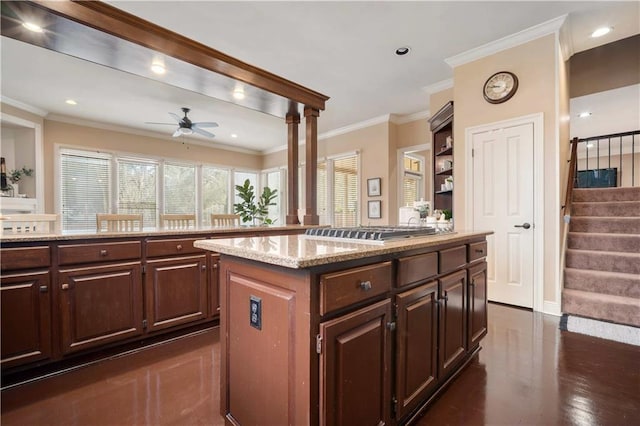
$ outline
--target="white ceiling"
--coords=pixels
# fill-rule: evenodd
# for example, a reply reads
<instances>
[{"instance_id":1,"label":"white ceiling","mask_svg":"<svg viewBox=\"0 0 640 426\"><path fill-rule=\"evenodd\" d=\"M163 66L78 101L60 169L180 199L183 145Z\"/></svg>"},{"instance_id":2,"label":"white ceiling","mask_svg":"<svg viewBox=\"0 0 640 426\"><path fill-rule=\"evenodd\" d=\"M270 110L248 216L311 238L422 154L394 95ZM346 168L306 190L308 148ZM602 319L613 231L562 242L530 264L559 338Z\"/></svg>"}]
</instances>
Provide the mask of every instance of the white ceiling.
<instances>
[{"instance_id":1,"label":"white ceiling","mask_svg":"<svg viewBox=\"0 0 640 426\"><path fill-rule=\"evenodd\" d=\"M425 88L452 77L452 69L445 63L445 59L568 13L567 27L570 45L577 52L640 33L640 11L638 2L539 2L424 2L270 2L156 1L108 1L112 5L331 97L319 120L319 132L323 133L389 114L407 115L427 111L429 98ZM57 119L90 121L136 129L140 132L156 132L169 137L173 127L146 125L146 121L171 122L168 111L180 114L179 107L192 107L191 119L195 121L215 121L219 123L213 143L261 151L286 144L286 130L283 120L238 107L148 79L131 75L23 44L2 37L2 96L41 109ZM614 26L614 32L599 39L588 38L591 31L600 26ZM394 50L401 46L411 46L411 54L401 57L394 56ZM80 104L74 108L64 104L66 98L75 98ZM230 133L236 133L240 136L233 140ZM190 140L204 142L203 137Z\"/></svg>"}]
</instances>

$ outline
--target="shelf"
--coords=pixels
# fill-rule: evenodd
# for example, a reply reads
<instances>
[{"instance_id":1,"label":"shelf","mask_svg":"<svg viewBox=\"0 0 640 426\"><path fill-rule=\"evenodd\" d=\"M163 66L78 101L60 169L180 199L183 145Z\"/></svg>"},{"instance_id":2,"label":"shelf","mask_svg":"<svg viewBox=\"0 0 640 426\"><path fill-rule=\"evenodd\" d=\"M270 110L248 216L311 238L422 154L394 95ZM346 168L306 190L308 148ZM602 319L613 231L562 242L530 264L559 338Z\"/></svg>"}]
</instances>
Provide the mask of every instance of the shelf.
<instances>
[{"instance_id":1,"label":"shelf","mask_svg":"<svg viewBox=\"0 0 640 426\"><path fill-rule=\"evenodd\" d=\"M436 158L437 156L452 155L453 147L449 147L435 154Z\"/></svg>"},{"instance_id":2,"label":"shelf","mask_svg":"<svg viewBox=\"0 0 640 426\"><path fill-rule=\"evenodd\" d=\"M453 192L453 190L447 190L443 191L436 191L435 193L436 195L443 194L452 194Z\"/></svg>"},{"instance_id":3,"label":"shelf","mask_svg":"<svg viewBox=\"0 0 640 426\"><path fill-rule=\"evenodd\" d=\"M449 168L449 169L444 170L434 173L437 175L451 175L453 171L453 168Z\"/></svg>"}]
</instances>

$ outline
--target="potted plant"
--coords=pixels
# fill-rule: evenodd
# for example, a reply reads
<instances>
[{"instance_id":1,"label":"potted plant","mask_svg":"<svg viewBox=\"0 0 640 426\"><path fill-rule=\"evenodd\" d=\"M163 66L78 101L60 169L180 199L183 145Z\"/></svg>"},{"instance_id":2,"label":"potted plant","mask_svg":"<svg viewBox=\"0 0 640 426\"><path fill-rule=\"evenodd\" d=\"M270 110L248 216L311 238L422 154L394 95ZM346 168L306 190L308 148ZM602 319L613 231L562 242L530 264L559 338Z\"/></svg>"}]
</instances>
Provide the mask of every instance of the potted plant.
<instances>
[{"instance_id":1,"label":"potted plant","mask_svg":"<svg viewBox=\"0 0 640 426\"><path fill-rule=\"evenodd\" d=\"M254 190L254 186L250 183L249 179L246 179L243 185L235 185L238 196L242 202L234 204L234 212L240 215L242 222L252 222L253 225L256 225L256 221L259 221L259 225L268 225L272 224L276 221L268 218L268 207L275 205L274 201L277 196L277 189L272 189L268 187L264 187L263 191L256 203L256 195Z\"/></svg>"},{"instance_id":2,"label":"potted plant","mask_svg":"<svg viewBox=\"0 0 640 426\"><path fill-rule=\"evenodd\" d=\"M28 168L24 166L20 169L16 169L10 170L6 177L10 181L16 195L16 197L19 193L18 184L24 177L30 177L33 173L33 169Z\"/></svg>"}]
</instances>

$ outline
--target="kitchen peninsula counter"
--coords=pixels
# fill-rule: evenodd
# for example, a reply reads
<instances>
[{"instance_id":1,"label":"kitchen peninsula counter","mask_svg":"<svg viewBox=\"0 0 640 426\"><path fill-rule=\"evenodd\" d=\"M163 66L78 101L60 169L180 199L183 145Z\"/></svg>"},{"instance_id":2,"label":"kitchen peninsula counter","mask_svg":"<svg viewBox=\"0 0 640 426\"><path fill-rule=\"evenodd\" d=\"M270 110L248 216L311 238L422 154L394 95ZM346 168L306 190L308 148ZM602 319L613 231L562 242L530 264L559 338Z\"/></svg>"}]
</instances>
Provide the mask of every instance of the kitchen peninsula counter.
<instances>
[{"instance_id":1,"label":"kitchen peninsula counter","mask_svg":"<svg viewBox=\"0 0 640 426\"><path fill-rule=\"evenodd\" d=\"M486 301L487 270L486 261L488 232L458 232L449 234L413 237L381 244L325 240L303 235L271 236L201 240L194 243L196 247L220 253L221 311L221 412L228 425L266 424L326 425L382 424L398 425L411 423L480 350L480 342L487 330Z\"/></svg>"}]
</instances>

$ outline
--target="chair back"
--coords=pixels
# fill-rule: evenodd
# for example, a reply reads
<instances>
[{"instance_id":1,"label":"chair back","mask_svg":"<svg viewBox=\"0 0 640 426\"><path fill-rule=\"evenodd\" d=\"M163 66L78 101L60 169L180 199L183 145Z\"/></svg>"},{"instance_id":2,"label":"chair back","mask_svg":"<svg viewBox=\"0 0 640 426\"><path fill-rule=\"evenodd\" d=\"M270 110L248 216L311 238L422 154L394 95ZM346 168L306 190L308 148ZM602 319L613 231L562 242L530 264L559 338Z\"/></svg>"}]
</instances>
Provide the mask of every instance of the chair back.
<instances>
[{"instance_id":1,"label":"chair back","mask_svg":"<svg viewBox=\"0 0 640 426\"><path fill-rule=\"evenodd\" d=\"M142 231L143 223L143 218L142 214L96 214L97 224L96 232L117 232L138 231Z\"/></svg>"},{"instance_id":2,"label":"chair back","mask_svg":"<svg viewBox=\"0 0 640 426\"><path fill-rule=\"evenodd\" d=\"M196 220L195 214L160 214L160 229L184 229L195 228Z\"/></svg>"},{"instance_id":3,"label":"chair back","mask_svg":"<svg viewBox=\"0 0 640 426\"><path fill-rule=\"evenodd\" d=\"M26 233L35 234L51 234L60 232L60 218L58 214L9 214L11 215L0 216L0 234L22 234Z\"/></svg>"},{"instance_id":4,"label":"chair back","mask_svg":"<svg viewBox=\"0 0 640 426\"><path fill-rule=\"evenodd\" d=\"M240 227L240 215L232 214L211 214L211 223L212 227Z\"/></svg>"}]
</instances>

